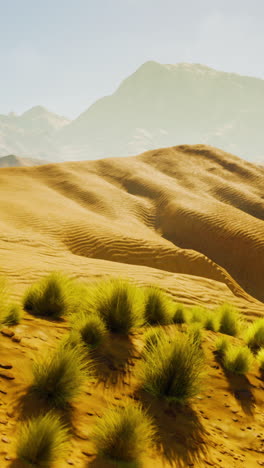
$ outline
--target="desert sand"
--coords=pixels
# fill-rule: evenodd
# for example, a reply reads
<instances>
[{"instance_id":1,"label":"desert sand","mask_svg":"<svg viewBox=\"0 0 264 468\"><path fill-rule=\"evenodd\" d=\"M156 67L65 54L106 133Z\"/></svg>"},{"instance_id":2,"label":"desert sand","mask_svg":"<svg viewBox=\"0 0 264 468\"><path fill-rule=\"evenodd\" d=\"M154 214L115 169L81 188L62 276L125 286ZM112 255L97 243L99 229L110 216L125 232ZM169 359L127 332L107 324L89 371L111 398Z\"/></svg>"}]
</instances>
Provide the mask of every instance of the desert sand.
<instances>
[{"instance_id":1,"label":"desert sand","mask_svg":"<svg viewBox=\"0 0 264 468\"><path fill-rule=\"evenodd\" d=\"M50 271L58 270L82 280L91 281L104 277L121 276L130 279L138 285L158 284L176 301L189 305L201 305L212 309L225 301L236 305L249 321L264 315L264 189L264 169L211 147L200 145L191 146L183 145L149 152L133 157L0 169L0 275L8 279L14 299L19 299L27 286ZM208 372L204 392L194 400L191 408L179 410L176 415L173 408L146 400L158 422L163 439L160 447L145 456L144 468L177 467L254 467L263 465L264 439L263 384L256 365L247 377L228 379L215 360L213 353L215 333L205 332L203 346L206 351ZM31 359L48 347L53 348L69 327L67 322L56 324L26 315L19 326L13 328L14 337L1 335L1 361L11 363L12 381L0 376L0 467L15 467L14 456L15 429L29 402L21 403L30 382ZM55 466L59 468L68 466L102 468L107 466L96 459L89 438L89 432L97 416L101 415L108 402L122 405L125 398L136 398L136 372L143 334L139 330L131 338L131 349L119 338L109 352L109 361L102 366L102 378L90 384L74 407L73 430L68 456ZM117 360L123 369L109 371Z\"/></svg>"}]
</instances>

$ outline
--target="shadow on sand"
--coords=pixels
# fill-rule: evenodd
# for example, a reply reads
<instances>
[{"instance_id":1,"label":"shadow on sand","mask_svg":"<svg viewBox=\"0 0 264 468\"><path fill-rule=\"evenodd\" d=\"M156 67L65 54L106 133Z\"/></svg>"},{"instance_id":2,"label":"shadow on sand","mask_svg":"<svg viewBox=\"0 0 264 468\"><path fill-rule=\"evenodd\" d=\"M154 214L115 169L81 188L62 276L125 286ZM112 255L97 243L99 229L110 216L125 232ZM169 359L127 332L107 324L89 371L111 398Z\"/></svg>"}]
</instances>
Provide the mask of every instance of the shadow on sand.
<instances>
[{"instance_id":1,"label":"shadow on sand","mask_svg":"<svg viewBox=\"0 0 264 468\"><path fill-rule=\"evenodd\" d=\"M132 366L134 366L132 359L135 355L135 347L130 336L126 337L113 334L109 339L107 339L103 346L96 350L95 356L91 355L94 361L96 378L98 379L98 384L103 382L105 386L114 386L123 382L129 375Z\"/></svg>"},{"instance_id":2,"label":"shadow on sand","mask_svg":"<svg viewBox=\"0 0 264 468\"><path fill-rule=\"evenodd\" d=\"M18 460L13 460L9 466L9 468L25 468L26 466L25 464Z\"/></svg>"},{"instance_id":3,"label":"shadow on sand","mask_svg":"<svg viewBox=\"0 0 264 468\"><path fill-rule=\"evenodd\" d=\"M141 462L118 462L107 459L100 457L96 457L93 461L89 462L85 465L84 464L84 468L143 468L143 466Z\"/></svg>"},{"instance_id":4,"label":"shadow on sand","mask_svg":"<svg viewBox=\"0 0 264 468\"><path fill-rule=\"evenodd\" d=\"M253 416L256 402L254 395L252 391L252 386L246 376L232 374L224 370L225 375L228 381L230 391L236 399L244 413L250 416Z\"/></svg>"},{"instance_id":5,"label":"shadow on sand","mask_svg":"<svg viewBox=\"0 0 264 468\"><path fill-rule=\"evenodd\" d=\"M240 405L244 413L252 417L254 413L255 404L256 404L254 395L252 391L252 386L250 382L245 375L241 375L235 374L228 371L223 367L221 358L220 358L215 351L215 358L217 363L221 366L229 385L229 390L235 398Z\"/></svg>"},{"instance_id":6,"label":"shadow on sand","mask_svg":"<svg viewBox=\"0 0 264 468\"><path fill-rule=\"evenodd\" d=\"M179 468L183 468L194 465L207 454L206 444L207 440L207 433L200 418L190 406L158 400L152 396L143 391L138 391L136 396L152 418L156 426L157 433L156 442L156 447L162 458L172 466Z\"/></svg>"}]
</instances>

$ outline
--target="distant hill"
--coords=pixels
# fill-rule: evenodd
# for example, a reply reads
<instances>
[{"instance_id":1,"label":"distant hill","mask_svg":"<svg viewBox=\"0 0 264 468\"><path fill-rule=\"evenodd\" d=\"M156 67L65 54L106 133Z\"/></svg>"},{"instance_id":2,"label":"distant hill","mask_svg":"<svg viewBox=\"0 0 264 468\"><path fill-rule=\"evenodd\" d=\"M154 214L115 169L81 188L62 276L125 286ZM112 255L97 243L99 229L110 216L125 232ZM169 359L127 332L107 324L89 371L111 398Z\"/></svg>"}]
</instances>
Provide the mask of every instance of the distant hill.
<instances>
[{"instance_id":1,"label":"distant hill","mask_svg":"<svg viewBox=\"0 0 264 468\"><path fill-rule=\"evenodd\" d=\"M18 157L14 155L7 155L9 156L0 157L0 168L7 167L17 167L32 166L36 166L40 165L47 164L47 161L37 159L29 158L24 158Z\"/></svg>"},{"instance_id":2,"label":"distant hill","mask_svg":"<svg viewBox=\"0 0 264 468\"><path fill-rule=\"evenodd\" d=\"M54 135L60 128L69 123L69 120L56 114L50 112L42 106L36 106L19 116L12 113L8 115L0 115L0 156L4 156L8 154L17 154L23 157L28 157L50 159L50 155L56 152L53 142Z\"/></svg>"},{"instance_id":3,"label":"distant hill","mask_svg":"<svg viewBox=\"0 0 264 468\"><path fill-rule=\"evenodd\" d=\"M147 62L132 75L124 81L115 93L98 101L66 128L62 128L59 133L59 147L65 145L63 149L75 154L79 158L128 155L155 148L186 143L191 144L202 143L212 145L251 160L260 159L264 156L264 143L262 135L262 129L264 118L264 80L236 75L217 71L202 65L192 64L162 65L155 62Z\"/></svg>"},{"instance_id":4,"label":"distant hill","mask_svg":"<svg viewBox=\"0 0 264 468\"><path fill-rule=\"evenodd\" d=\"M144 64L134 73L122 82L116 92L97 101L76 119L72 121L51 113L42 107L35 107L21 116L0 116L0 155L11 153L55 161L89 159L95 159L106 157L131 155L152 149L183 144L205 144L214 146L260 164L264 161L264 141L262 136L264 116L264 80L215 70L203 65L181 63L174 65L165 65L152 61Z\"/></svg>"}]
</instances>

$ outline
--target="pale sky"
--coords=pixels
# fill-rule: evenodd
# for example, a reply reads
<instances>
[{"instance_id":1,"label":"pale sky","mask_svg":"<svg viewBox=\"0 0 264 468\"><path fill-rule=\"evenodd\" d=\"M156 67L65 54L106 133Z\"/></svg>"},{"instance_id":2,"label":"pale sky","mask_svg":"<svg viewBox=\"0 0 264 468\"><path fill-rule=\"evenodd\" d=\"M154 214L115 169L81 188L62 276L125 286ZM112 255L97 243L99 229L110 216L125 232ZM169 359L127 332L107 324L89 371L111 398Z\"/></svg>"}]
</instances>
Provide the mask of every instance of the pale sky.
<instances>
[{"instance_id":1,"label":"pale sky","mask_svg":"<svg viewBox=\"0 0 264 468\"><path fill-rule=\"evenodd\" d=\"M201 63L220 70L264 78L264 0L0 0L0 55L1 59L0 84L1 93L0 106L0 115L12 111L20 113L36 105L42 105L55 112L73 118L89 107L98 98L113 93L122 80L132 73L143 63L149 60L154 60L161 63L175 63L182 62Z\"/></svg>"}]
</instances>

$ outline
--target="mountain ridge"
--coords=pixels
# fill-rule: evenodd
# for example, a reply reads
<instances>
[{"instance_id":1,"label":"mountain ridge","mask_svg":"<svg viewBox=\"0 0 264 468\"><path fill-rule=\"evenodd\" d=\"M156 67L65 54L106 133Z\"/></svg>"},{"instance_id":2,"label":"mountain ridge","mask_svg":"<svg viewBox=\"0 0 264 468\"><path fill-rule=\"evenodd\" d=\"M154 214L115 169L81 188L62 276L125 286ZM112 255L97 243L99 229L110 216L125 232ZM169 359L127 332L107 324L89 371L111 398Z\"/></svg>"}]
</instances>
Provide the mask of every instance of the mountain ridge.
<instances>
[{"instance_id":1,"label":"mountain ridge","mask_svg":"<svg viewBox=\"0 0 264 468\"><path fill-rule=\"evenodd\" d=\"M207 144L260 163L264 161L264 145L262 141L262 122L264 118L264 80L232 73L215 70L205 65L182 63L171 65L148 61L123 81L112 95L102 97L86 109L75 119L71 121L52 113L40 106L35 107L18 117L0 116L0 154L5 155L10 153L56 161L71 160L98 159L105 157L126 156L161 147L175 146L181 144ZM14 120L21 123L21 127L15 126L8 128ZM23 121L29 120L25 133ZM34 118L34 113L39 114Z\"/></svg>"}]
</instances>

